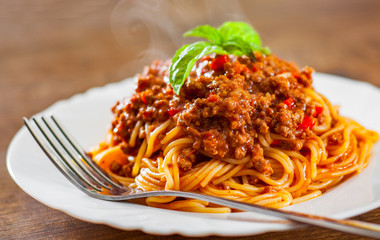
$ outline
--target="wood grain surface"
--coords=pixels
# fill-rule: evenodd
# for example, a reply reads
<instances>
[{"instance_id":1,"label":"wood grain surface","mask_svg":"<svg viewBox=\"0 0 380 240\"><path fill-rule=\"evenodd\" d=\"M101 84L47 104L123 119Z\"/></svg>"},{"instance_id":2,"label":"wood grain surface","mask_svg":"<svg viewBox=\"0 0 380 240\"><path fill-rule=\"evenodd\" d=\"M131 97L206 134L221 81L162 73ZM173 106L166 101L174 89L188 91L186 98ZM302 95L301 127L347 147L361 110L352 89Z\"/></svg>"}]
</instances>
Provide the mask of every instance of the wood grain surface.
<instances>
[{"instance_id":1,"label":"wood grain surface","mask_svg":"<svg viewBox=\"0 0 380 240\"><path fill-rule=\"evenodd\" d=\"M64 99L93 87L100 86L132 76L141 71L154 57L170 57L183 42L181 35L183 31L198 24L219 24L228 19L250 21L261 34L264 44L270 47L276 55L295 62L300 66L308 65L321 72L339 75L371 83L380 87L380 0L304 1L300 0L278 1L162 1L70 0L63 1L53 0L0 0L0 189L0 239L182 239L180 235L166 236L156 236L137 231L122 231L103 225L97 225L75 219L59 211L47 207L28 196L13 181L6 170L6 152L11 139L22 125L22 117L32 115L44 109L60 99ZM268 233L240 238L246 239L362 239L356 236L314 227L308 227L292 231ZM359 220L380 223L380 208L354 218ZM225 239L220 237L211 236L204 239ZM379 107L377 102L373 107Z\"/></svg>"}]
</instances>

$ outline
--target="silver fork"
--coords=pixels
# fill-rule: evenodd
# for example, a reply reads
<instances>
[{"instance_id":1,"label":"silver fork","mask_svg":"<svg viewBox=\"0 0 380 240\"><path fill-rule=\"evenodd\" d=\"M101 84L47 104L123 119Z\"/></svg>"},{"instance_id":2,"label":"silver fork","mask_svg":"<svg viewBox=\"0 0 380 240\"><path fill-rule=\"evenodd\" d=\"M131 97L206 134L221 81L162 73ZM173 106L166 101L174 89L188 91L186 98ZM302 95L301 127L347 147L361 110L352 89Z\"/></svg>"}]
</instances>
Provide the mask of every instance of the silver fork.
<instances>
[{"instance_id":1,"label":"silver fork","mask_svg":"<svg viewBox=\"0 0 380 240\"><path fill-rule=\"evenodd\" d=\"M153 196L171 196L191 198L202 200L244 211L250 211L258 213L291 220L297 222L364 236L380 239L380 225L371 223L354 220L340 220L319 216L306 214L290 211L270 208L252 204L244 203L226 199L192 192L172 191L154 191L146 192L130 188L122 185L112 178L104 171L87 155L85 151L54 116L48 117L34 117L29 120L24 117L24 123L38 144L52 162L68 180L87 195L99 199L111 201L120 201Z\"/></svg>"}]
</instances>

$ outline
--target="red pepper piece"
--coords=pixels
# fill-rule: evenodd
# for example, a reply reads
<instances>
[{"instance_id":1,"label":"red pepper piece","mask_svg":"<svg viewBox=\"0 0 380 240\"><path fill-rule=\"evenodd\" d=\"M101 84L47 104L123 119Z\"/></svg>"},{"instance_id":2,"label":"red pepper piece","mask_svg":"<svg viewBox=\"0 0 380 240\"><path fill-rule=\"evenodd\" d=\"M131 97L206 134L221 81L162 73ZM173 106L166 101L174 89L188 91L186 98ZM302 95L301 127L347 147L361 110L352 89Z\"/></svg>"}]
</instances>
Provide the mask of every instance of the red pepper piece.
<instances>
[{"instance_id":1,"label":"red pepper piece","mask_svg":"<svg viewBox=\"0 0 380 240\"><path fill-rule=\"evenodd\" d=\"M213 60L210 64L211 69L215 71L222 71L224 69L224 65L229 59L228 55L223 55Z\"/></svg>"},{"instance_id":2,"label":"red pepper piece","mask_svg":"<svg viewBox=\"0 0 380 240\"><path fill-rule=\"evenodd\" d=\"M295 105L295 102L293 98L288 98L282 102L290 109L293 109Z\"/></svg>"},{"instance_id":3,"label":"red pepper piece","mask_svg":"<svg viewBox=\"0 0 380 240\"><path fill-rule=\"evenodd\" d=\"M318 115L323 112L323 107L321 106L317 106L315 107L316 113L316 115Z\"/></svg>"},{"instance_id":4,"label":"red pepper piece","mask_svg":"<svg viewBox=\"0 0 380 240\"><path fill-rule=\"evenodd\" d=\"M279 145L280 141L281 140L276 139L272 141L271 145L275 146Z\"/></svg>"},{"instance_id":5,"label":"red pepper piece","mask_svg":"<svg viewBox=\"0 0 380 240\"><path fill-rule=\"evenodd\" d=\"M211 93L208 97L208 101L211 102L213 102L217 100L218 98L216 94Z\"/></svg>"},{"instance_id":6,"label":"red pepper piece","mask_svg":"<svg viewBox=\"0 0 380 240\"><path fill-rule=\"evenodd\" d=\"M175 115L176 114L182 110L179 108L170 108L168 111L168 112L171 117Z\"/></svg>"},{"instance_id":7,"label":"red pepper piece","mask_svg":"<svg viewBox=\"0 0 380 240\"><path fill-rule=\"evenodd\" d=\"M141 94L141 98L144 104L147 104L148 103L146 97L146 92L142 92Z\"/></svg>"},{"instance_id":8,"label":"red pepper piece","mask_svg":"<svg viewBox=\"0 0 380 240\"><path fill-rule=\"evenodd\" d=\"M258 70L255 65L252 65L252 72L256 72Z\"/></svg>"},{"instance_id":9,"label":"red pepper piece","mask_svg":"<svg viewBox=\"0 0 380 240\"><path fill-rule=\"evenodd\" d=\"M298 127L303 130L309 129L313 127L315 125L315 121L310 117L311 116L305 115L302 123L299 124Z\"/></svg>"}]
</instances>

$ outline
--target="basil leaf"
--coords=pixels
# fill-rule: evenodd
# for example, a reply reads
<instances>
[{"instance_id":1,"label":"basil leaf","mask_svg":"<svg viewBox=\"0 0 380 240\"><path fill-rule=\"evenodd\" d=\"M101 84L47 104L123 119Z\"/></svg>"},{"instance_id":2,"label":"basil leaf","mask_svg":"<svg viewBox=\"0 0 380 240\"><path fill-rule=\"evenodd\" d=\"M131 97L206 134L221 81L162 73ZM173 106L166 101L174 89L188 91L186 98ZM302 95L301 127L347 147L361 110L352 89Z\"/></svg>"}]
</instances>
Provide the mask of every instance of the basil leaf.
<instances>
[{"instance_id":1,"label":"basil leaf","mask_svg":"<svg viewBox=\"0 0 380 240\"><path fill-rule=\"evenodd\" d=\"M239 56L246 55L254 60L255 60L254 54L253 52L258 49L253 49L251 43L244 40L240 37L234 37L228 41L223 43L223 48L229 52L230 53Z\"/></svg>"},{"instance_id":2,"label":"basil leaf","mask_svg":"<svg viewBox=\"0 0 380 240\"><path fill-rule=\"evenodd\" d=\"M215 28L211 26L207 25L202 25L204 26L199 26L184 33L184 37L192 36L193 37L201 37L206 39L217 45L219 45L221 44L222 38L218 30Z\"/></svg>"},{"instance_id":3,"label":"basil leaf","mask_svg":"<svg viewBox=\"0 0 380 240\"><path fill-rule=\"evenodd\" d=\"M198 42L188 45L184 46L178 50L172 60L172 63L170 67L169 80L171 85L175 92L179 95L180 90L195 64L196 61L202 57L211 53L224 54L229 54L221 47L208 42L201 41L203 42Z\"/></svg>"},{"instance_id":4,"label":"basil leaf","mask_svg":"<svg viewBox=\"0 0 380 240\"><path fill-rule=\"evenodd\" d=\"M224 42L225 42L229 41L233 39L237 36L241 37L244 41L250 42L258 46L259 47L261 47L261 40L259 35L249 24L242 22L225 22L225 23L221 25L218 29L222 37Z\"/></svg>"},{"instance_id":5,"label":"basil leaf","mask_svg":"<svg viewBox=\"0 0 380 240\"><path fill-rule=\"evenodd\" d=\"M210 53L225 54L233 54L239 56L246 55L255 60L254 51L259 51L265 54L270 54L270 51L268 47L263 48L261 44L261 40L257 32L249 25L243 22L226 22L217 29L208 25L199 26L186 32L184 36L202 37L210 41L210 42L203 41L184 46L177 51L172 60L172 63L169 70L169 80L175 92L179 95L180 90L190 73L196 61L202 57Z\"/></svg>"},{"instance_id":6,"label":"basil leaf","mask_svg":"<svg viewBox=\"0 0 380 240\"><path fill-rule=\"evenodd\" d=\"M269 47L265 47L260 50L259 51L264 54L267 55L271 54L271 51Z\"/></svg>"}]
</instances>

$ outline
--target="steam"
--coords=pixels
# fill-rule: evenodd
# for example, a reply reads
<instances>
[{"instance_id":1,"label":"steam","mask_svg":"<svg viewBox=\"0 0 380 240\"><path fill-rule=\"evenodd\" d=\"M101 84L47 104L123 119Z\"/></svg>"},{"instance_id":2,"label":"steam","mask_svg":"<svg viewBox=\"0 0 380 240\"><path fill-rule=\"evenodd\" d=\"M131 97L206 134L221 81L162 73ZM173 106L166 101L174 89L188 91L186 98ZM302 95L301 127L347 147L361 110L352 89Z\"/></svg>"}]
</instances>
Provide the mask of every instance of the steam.
<instances>
[{"instance_id":1,"label":"steam","mask_svg":"<svg viewBox=\"0 0 380 240\"><path fill-rule=\"evenodd\" d=\"M136 51L133 55L137 57L128 68L136 69L140 69L145 65L149 64L156 59L166 59L171 58L177 49L189 41L182 36L184 32L198 25L208 24L216 27L226 21L247 21L247 18L237 1L221 0L169 0L165 1L157 0L122 0L116 6L113 11L111 18L111 29L115 38L121 46L132 51ZM141 39L141 36L146 36L146 39Z\"/></svg>"}]
</instances>

